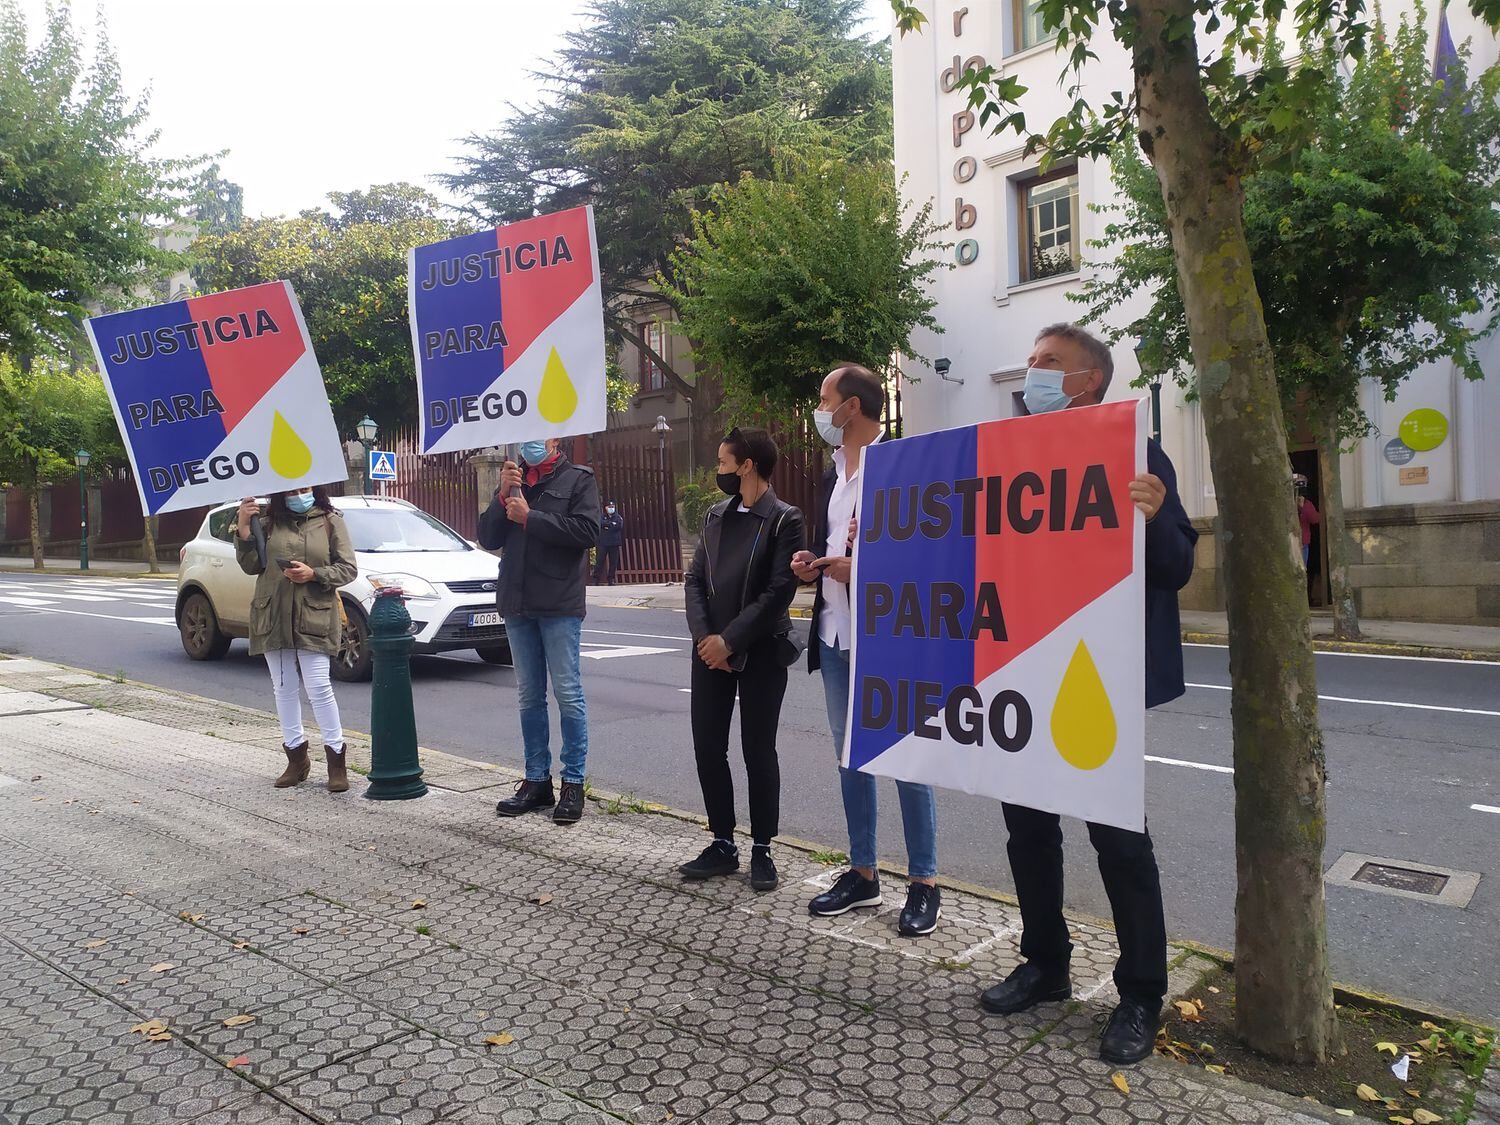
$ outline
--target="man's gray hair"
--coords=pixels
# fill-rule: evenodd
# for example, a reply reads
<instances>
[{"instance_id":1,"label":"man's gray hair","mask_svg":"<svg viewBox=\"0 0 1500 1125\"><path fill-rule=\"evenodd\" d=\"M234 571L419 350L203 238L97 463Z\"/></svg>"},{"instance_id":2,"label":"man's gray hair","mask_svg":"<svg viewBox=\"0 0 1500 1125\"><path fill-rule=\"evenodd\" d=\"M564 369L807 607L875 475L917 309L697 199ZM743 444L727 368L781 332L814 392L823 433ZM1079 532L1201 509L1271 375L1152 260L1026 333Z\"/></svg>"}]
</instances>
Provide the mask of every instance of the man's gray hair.
<instances>
[{"instance_id":1,"label":"man's gray hair","mask_svg":"<svg viewBox=\"0 0 1500 1125\"><path fill-rule=\"evenodd\" d=\"M1111 352L1105 343L1078 325L1070 322L1060 322L1043 328L1037 335L1034 342L1050 337L1061 338L1072 342L1083 348L1090 358L1092 366L1100 370L1103 376L1098 395L1103 398L1111 382L1114 367Z\"/></svg>"}]
</instances>

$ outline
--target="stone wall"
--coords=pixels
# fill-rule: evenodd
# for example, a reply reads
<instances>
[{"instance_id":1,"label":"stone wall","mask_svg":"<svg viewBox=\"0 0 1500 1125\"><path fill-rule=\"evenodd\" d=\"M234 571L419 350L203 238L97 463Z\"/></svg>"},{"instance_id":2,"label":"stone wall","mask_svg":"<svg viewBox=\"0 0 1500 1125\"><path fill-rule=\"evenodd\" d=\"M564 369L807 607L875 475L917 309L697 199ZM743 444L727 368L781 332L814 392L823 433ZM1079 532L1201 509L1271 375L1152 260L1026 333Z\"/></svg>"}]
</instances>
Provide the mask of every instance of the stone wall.
<instances>
[{"instance_id":1,"label":"stone wall","mask_svg":"<svg viewBox=\"0 0 1500 1125\"><path fill-rule=\"evenodd\" d=\"M1367 618L1500 625L1500 501L1387 506L1349 511L1347 521L1350 538L1350 571L1360 615ZM1200 533L1194 577L1180 599L1184 609L1221 611L1224 607L1222 556L1215 520L1194 520Z\"/></svg>"}]
</instances>

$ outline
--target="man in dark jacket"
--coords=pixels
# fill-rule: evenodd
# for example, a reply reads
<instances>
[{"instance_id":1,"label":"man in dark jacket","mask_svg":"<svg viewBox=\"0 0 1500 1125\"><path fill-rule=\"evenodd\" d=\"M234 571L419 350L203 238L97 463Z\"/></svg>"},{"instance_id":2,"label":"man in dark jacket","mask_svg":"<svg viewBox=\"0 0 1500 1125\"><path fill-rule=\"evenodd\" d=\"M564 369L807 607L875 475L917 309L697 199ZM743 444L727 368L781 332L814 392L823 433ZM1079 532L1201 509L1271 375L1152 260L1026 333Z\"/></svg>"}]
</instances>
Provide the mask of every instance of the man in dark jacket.
<instances>
[{"instance_id":1,"label":"man in dark jacket","mask_svg":"<svg viewBox=\"0 0 1500 1125\"><path fill-rule=\"evenodd\" d=\"M593 578L594 584L613 585L620 567L623 541L623 517L619 515L615 501L611 500L606 503L596 552L597 560Z\"/></svg>"},{"instance_id":2,"label":"man in dark jacket","mask_svg":"<svg viewBox=\"0 0 1500 1125\"><path fill-rule=\"evenodd\" d=\"M1117 1065L1137 1062L1151 1054L1167 984L1166 940L1159 872L1150 835L1090 822L1088 828L1112 911L1121 953L1113 975L1121 999L1101 1038L1100 1057ZM1005 981L983 992L979 1002L988 1011L1006 1015L1072 996L1068 965L1072 948L1063 914L1063 856L1059 816L1006 802L1002 807L1009 835L1008 852L1022 917L1021 964ZM1149 708L1172 700L1185 691L1177 594L1191 576L1197 536L1178 497L1172 464L1156 442L1148 439L1148 471L1130 482L1129 495L1145 516L1145 703ZM1057 324L1041 330L1030 357L1024 397L1030 414L1100 403L1109 385L1114 365L1107 346L1074 324Z\"/></svg>"},{"instance_id":3,"label":"man in dark jacket","mask_svg":"<svg viewBox=\"0 0 1500 1125\"><path fill-rule=\"evenodd\" d=\"M486 549L502 551L497 597L515 668L526 772L514 795L496 805L499 816L517 816L534 809L555 807L553 820L567 825L581 819L588 741L586 705L581 680L580 641L586 601L585 591L588 551L598 540L601 522L598 486L591 469L569 463L555 439L521 444L521 465L506 461L492 504L479 520L479 541ZM561 719L561 795L553 796L546 689L549 671Z\"/></svg>"}]
</instances>

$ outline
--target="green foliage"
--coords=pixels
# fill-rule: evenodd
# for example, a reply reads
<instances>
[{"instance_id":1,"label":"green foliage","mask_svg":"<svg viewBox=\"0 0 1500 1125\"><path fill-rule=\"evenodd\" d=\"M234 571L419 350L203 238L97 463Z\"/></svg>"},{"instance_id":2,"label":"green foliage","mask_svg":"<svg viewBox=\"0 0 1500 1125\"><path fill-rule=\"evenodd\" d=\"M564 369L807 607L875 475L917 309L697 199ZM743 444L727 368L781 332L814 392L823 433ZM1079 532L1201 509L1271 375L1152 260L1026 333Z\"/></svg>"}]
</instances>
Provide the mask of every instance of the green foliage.
<instances>
[{"instance_id":1,"label":"green foliage","mask_svg":"<svg viewBox=\"0 0 1500 1125\"><path fill-rule=\"evenodd\" d=\"M124 456L119 435L103 383L92 369L77 369L55 360L35 360L24 371L19 364L0 354L0 480L31 493L42 485L75 475L74 453L86 448L99 465Z\"/></svg>"},{"instance_id":2,"label":"green foliage","mask_svg":"<svg viewBox=\"0 0 1500 1125\"><path fill-rule=\"evenodd\" d=\"M671 250L692 231L692 215L706 202L713 187L751 173L765 177L790 155L889 162L892 155L891 85L888 46L859 38L860 0L594 0L549 69L553 91L533 107L515 111L497 133L470 137L458 172L445 178L448 186L468 198L468 211L484 222L511 221L537 213L591 203L595 206L604 292L613 326L629 326L622 297L654 298L651 284L658 274L672 276ZM680 391L693 389L669 370Z\"/></svg>"},{"instance_id":3,"label":"green foliage","mask_svg":"<svg viewBox=\"0 0 1500 1125\"><path fill-rule=\"evenodd\" d=\"M332 210L308 210L293 218L251 219L238 229L201 239L194 247L198 280L207 289L226 289L280 279L289 280L299 299L341 429L347 432L367 413L385 432L414 422L417 398L407 303L407 252L413 246L434 242L458 233L451 223L437 217L437 203L428 193L407 183L331 194Z\"/></svg>"},{"instance_id":4,"label":"green foliage","mask_svg":"<svg viewBox=\"0 0 1500 1125\"><path fill-rule=\"evenodd\" d=\"M608 350L606 358L606 401L608 414L619 414L628 410L636 390L636 383L627 377L618 358L618 346Z\"/></svg>"},{"instance_id":5,"label":"green foliage","mask_svg":"<svg viewBox=\"0 0 1500 1125\"><path fill-rule=\"evenodd\" d=\"M680 514L680 526L685 533L696 536L702 528L705 515L714 504L725 498L717 485L714 471L705 469L699 471L678 486L677 497Z\"/></svg>"},{"instance_id":6,"label":"green foliage","mask_svg":"<svg viewBox=\"0 0 1500 1125\"><path fill-rule=\"evenodd\" d=\"M189 191L188 213L201 235L221 235L239 228L244 220L242 186L222 178L219 164L215 162L201 171L191 184Z\"/></svg>"},{"instance_id":7,"label":"green foliage","mask_svg":"<svg viewBox=\"0 0 1500 1125\"><path fill-rule=\"evenodd\" d=\"M1245 179L1244 222L1284 403L1337 418L1344 438L1367 432L1357 393L1362 379L1374 379L1390 400L1403 380L1426 363L1452 356L1469 378L1480 378L1477 343L1497 325L1477 315L1500 295L1500 68L1493 68L1469 84L1462 54L1445 85L1434 80L1420 9L1414 21L1403 20L1392 43L1378 23L1369 49L1348 74L1324 82L1308 112L1308 142ZM1086 320L1099 321L1139 292L1153 293L1151 305L1141 317L1109 331L1112 342L1128 335L1144 340L1143 370L1169 372L1193 390L1187 326L1160 187L1136 149L1130 145L1114 155L1115 182L1124 199L1093 248L1120 253L1103 261L1074 298L1088 305ZM1315 73L1338 75L1333 44L1310 44L1305 56Z\"/></svg>"},{"instance_id":8,"label":"green foliage","mask_svg":"<svg viewBox=\"0 0 1500 1125\"><path fill-rule=\"evenodd\" d=\"M772 407L803 406L816 397L821 379L841 359L887 372L896 353L911 355L910 336L916 325L939 331L924 282L943 264L932 253L940 248L929 205L915 211L902 203L890 167L832 162L799 170L783 183L749 177L713 192L711 210L694 218L693 237L672 255L673 275L659 278L660 287L679 309L680 330L695 341L695 361L714 365L742 398L762 399Z\"/></svg>"},{"instance_id":9,"label":"green foliage","mask_svg":"<svg viewBox=\"0 0 1500 1125\"><path fill-rule=\"evenodd\" d=\"M182 215L190 175L201 161L158 160L145 154L156 138L146 130L146 103L132 102L123 90L115 57L101 30L96 37L92 63L87 63L67 5L50 8L36 48L28 48L26 24L16 0L0 0L0 353L18 357L74 354L82 349L80 327L88 302L110 303L180 266L180 257L156 248L155 235Z\"/></svg>"}]
</instances>

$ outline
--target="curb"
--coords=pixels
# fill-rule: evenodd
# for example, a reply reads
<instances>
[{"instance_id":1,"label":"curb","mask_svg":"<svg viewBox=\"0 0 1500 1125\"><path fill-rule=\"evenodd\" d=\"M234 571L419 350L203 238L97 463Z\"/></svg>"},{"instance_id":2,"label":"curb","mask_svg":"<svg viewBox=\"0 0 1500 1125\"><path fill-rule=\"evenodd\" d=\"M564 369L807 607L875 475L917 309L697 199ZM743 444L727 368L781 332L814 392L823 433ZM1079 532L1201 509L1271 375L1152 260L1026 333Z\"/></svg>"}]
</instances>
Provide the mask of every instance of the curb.
<instances>
[{"instance_id":1,"label":"curb","mask_svg":"<svg viewBox=\"0 0 1500 1125\"><path fill-rule=\"evenodd\" d=\"M0 577L10 574L25 575L42 574L52 576L91 578L145 579L156 581L176 581L178 576L174 573L122 572L103 570L95 570L83 571L76 568L67 568L45 567L40 570L30 567L8 567L0 566Z\"/></svg>"},{"instance_id":2,"label":"curb","mask_svg":"<svg viewBox=\"0 0 1500 1125\"><path fill-rule=\"evenodd\" d=\"M1500 650L1472 650L1435 645L1366 641L1345 641L1314 637L1311 643L1314 651L1353 654L1401 656L1419 658L1430 658L1489 663L1500 663ZM1184 630L1182 636L1183 643L1226 647L1229 642L1228 634L1190 631Z\"/></svg>"}]
</instances>

